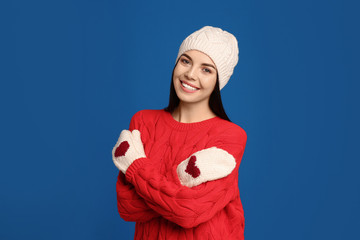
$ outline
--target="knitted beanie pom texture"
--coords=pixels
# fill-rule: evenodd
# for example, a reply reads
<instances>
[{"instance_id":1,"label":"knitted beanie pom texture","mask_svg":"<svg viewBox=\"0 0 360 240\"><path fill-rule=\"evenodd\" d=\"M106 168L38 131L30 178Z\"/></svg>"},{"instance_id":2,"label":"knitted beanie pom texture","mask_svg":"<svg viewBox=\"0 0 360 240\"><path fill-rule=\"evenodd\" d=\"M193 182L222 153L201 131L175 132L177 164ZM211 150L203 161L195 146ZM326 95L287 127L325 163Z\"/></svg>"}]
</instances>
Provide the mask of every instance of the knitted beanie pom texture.
<instances>
[{"instance_id":1,"label":"knitted beanie pom texture","mask_svg":"<svg viewBox=\"0 0 360 240\"><path fill-rule=\"evenodd\" d=\"M237 39L230 33L219 28L210 26L206 26L191 34L181 44L176 60L177 63L179 57L185 52L191 50L197 50L203 52L211 58L215 64L218 72L219 80L219 84L220 90L226 85L229 80L238 61L238 56L239 52Z\"/></svg>"}]
</instances>

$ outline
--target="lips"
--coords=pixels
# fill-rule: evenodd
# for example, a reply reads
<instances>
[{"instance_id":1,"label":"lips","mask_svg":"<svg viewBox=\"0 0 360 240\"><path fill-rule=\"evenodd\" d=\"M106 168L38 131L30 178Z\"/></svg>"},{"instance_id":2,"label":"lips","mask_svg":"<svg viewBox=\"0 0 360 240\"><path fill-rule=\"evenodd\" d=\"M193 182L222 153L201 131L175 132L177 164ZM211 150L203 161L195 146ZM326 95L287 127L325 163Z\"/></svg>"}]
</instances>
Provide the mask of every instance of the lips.
<instances>
[{"instance_id":1,"label":"lips","mask_svg":"<svg viewBox=\"0 0 360 240\"><path fill-rule=\"evenodd\" d=\"M183 82L188 85L197 89L201 89L200 88L195 86L191 84L186 81L181 80L179 81Z\"/></svg>"}]
</instances>

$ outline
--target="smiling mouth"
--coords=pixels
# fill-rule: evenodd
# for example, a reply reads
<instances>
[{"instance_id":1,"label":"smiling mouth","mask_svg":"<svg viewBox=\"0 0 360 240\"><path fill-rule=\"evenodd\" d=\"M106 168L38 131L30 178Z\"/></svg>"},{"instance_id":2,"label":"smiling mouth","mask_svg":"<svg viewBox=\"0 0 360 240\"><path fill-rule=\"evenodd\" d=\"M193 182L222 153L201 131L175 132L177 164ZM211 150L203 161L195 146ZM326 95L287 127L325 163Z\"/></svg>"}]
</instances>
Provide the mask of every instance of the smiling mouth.
<instances>
[{"instance_id":1,"label":"smiling mouth","mask_svg":"<svg viewBox=\"0 0 360 240\"><path fill-rule=\"evenodd\" d=\"M188 84L180 80L182 86L187 89L193 91L199 90L200 89L192 86L191 86Z\"/></svg>"}]
</instances>

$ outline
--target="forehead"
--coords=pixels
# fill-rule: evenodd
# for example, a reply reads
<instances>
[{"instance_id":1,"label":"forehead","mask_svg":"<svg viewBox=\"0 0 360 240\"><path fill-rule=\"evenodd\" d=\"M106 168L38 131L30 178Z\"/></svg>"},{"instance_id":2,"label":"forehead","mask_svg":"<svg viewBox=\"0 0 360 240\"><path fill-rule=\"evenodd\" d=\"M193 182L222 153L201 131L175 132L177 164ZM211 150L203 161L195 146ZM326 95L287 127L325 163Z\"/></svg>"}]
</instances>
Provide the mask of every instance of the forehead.
<instances>
[{"instance_id":1,"label":"forehead","mask_svg":"<svg viewBox=\"0 0 360 240\"><path fill-rule=\"evenodd\" d=\"M206 54L200 51L196 50L189 50L183 53L186 54L190 57L191 57L193 61L198 61L202 63L211 64L215 65L215 64L210 57Z\"/></svg>"}]
</instances>

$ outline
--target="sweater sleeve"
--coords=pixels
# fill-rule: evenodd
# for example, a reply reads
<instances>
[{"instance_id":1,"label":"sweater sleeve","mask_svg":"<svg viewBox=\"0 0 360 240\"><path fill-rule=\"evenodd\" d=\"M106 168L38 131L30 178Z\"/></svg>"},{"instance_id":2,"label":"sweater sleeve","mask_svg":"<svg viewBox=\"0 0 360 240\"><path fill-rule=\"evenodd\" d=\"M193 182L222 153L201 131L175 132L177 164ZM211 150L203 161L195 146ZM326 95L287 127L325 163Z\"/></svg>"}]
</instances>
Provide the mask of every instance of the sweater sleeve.
<instances>
[{"instance_id":1,"label":"sweater sleeve","mask_svg":"<svg viewBox=\"0 0 360 240\"><path fill-rule=\"evenodd\" d=\"M198 185L191 187L182 185L180 179L175 177L176 181L170 181L159 172L152 164L153 159L145 158L141 158L135 161L128 169L126 173L126 179L133 184L136 191L145 201L148 206L165 218L185 228L191 228L209 220L218 212L226 206L229 202L235 198L238 193L238 170L244 151L246 143L246 135L245 131L235 131L231 128L230 131L226 131L211 141L207 146L222 149L234 157L235 161L235 166L226 176L216 179L204 182ZM173 166L172 173L177 176L177 166Z\"/></svg>"},{"instance_id":2,"label":"sweater sleeve","mask_svg":"<svg viewBox=\"0 0 360 240\"><path fill-rule=\"evenodd\" d=\"M144 199L139 196L135 190L133 185L126 181L125 176L120 170L119 173L116 185L117 199L117 203L118 211L121 217L126 221L144 222L160 216L160 215L148 206L144 200ZM138 121L138 117L139 113L135 113L130 122L129 130L131 131L135 129L139 128L140 121Z\"/></svg>"}]
</instances>

